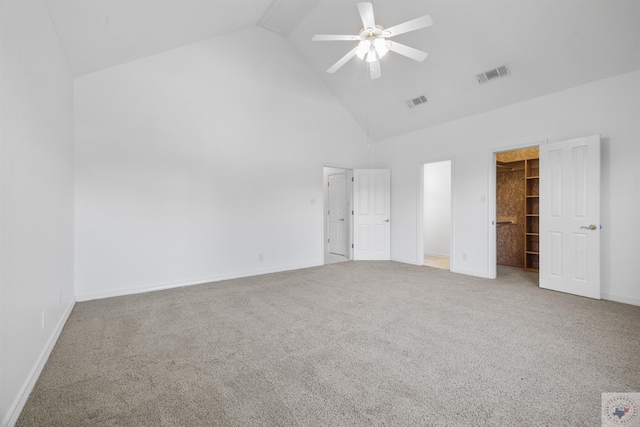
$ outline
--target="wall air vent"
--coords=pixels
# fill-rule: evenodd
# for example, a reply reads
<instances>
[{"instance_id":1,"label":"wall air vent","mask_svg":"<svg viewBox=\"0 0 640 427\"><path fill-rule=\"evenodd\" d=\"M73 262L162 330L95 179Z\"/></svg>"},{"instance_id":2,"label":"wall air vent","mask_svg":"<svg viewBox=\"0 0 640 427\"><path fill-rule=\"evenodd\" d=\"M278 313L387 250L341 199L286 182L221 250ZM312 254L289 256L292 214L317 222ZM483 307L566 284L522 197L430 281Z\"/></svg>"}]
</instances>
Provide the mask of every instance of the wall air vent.
<instances>
[{"instance_id":1,"label":"wall air vent","mask_svg":"<svg viewBox=\"0 0 640 427\"><path fill-rule=\"evenodd\" d=\"M510 72L507 66L508 65L504 65L499 67L485 72L481 74L476 75L476 80L477 78L478 83L485 83L492 80L510 75Z\"/></svg>"},{"instance_id":2,"label":"wall air vent","mask_svg":"<svg viewBox=\"0 0 640 427\"><path fill-rule=\"evenodd\" d=\"M426 96L423 95L421 96L408 101L406 101L407 105L411 108L413 108L419 105L423 104L427 102Z\"/></svg>"}]
</instances>

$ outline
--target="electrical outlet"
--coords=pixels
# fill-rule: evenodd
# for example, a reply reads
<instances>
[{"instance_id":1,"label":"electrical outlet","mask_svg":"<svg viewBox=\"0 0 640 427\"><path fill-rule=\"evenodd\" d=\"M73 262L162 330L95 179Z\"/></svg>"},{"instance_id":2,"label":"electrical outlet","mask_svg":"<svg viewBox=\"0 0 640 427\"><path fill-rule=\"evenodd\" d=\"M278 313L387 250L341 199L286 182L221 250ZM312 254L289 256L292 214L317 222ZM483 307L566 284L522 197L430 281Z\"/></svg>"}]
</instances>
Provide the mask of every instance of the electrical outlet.
<instances>
[{"instance_id":1,"label":"electrical outlet","mask_svg":"<svg viewBox=\"0 0 640 427\"><path fill-rule=\"evenodd\" d=\"M486 195L481 195L480 198L480 202L482 203L486 203Z\"/></svg>"},{"instance_id":2,"label":"electrical outlet","mask_svg":"<svg viewBox=\"0 0 640 427\"><path fill-rule=\"evenodd\" d=\"M264 257L263 254L258 254L258 259L259 261L263 261Z\"/></svg>"},{"instance_id":3,"label":"electrical outlet","mask_svg":"<svg viewBox=\"0 0 640 427\"><path fill-rule=\"evenodd\" d=\"M467 261L467 254L465 253L462 254L462 259L463 261Z\"/></svg>"}]
</instances>

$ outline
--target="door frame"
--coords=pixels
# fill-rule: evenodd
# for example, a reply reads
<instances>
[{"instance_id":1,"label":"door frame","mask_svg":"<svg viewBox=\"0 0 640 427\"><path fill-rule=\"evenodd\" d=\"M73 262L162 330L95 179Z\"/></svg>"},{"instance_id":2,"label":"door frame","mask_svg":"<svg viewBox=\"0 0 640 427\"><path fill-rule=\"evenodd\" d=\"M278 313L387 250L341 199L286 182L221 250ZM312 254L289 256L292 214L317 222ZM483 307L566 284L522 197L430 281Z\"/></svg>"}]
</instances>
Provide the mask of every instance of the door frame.
<instances>
[{"instance_id":1,"label":"door frame","mask_svg":"<svg viewBox=\"0 0 640 427\"><path fill-rule=\"evenodd\" d=\"M353 173L353 168L344 166L322 165L322 190L323 194L322 203L322 221L323 225L322 242L322 265L326 264L324 258L329 249L328 244L328 227L327 214L328 204L328 176L331 172L327 169L341 170L346 172L347 188L346 194L347 202L346 230L347 240L347 258L353 261L353 217L351 213L353 209L353 187L352 183Z\"/></svg>"},{"instance_id":2,"label":"door frame","mask_svg":"<svg viewBox=\"0 0 640 427\"><path fill-rule=\"evenodd\" d=\"M487 277L491 279L497 278L497 238L496 215L496 206L497 202L496 193L497 180L496 161L496 154L503 152L514 151L548 144L548 139L537 139L534 141L528 142L518 145L511 146L506 148L502 147L491 150L490 155L488 180L489 178L488 189L488 231L489 237L487 250L488 254L487 258L488 262L487 270L488 274Z\"/></svg>"},{"instance_id":3,"label":"door frame","mask_svg":"<svg viewBox=\"0 0 640 427\"><path fill-rule=\"evenodd\" d=\"M446 161L450 161L450 173L451 177L450 194L450 247L449 254L450 266L449 270L454 271L454 258L452 255L454 252L454 234L455 200L454 196L455 188L454 182L455 172L455 156L449 156L447 157L437 158L420 162L418 166L418 171L417 220L416 259L415 263L420 266L424 265L424 166L431 163L437 163Z\"/></svg>"}]
</instances>

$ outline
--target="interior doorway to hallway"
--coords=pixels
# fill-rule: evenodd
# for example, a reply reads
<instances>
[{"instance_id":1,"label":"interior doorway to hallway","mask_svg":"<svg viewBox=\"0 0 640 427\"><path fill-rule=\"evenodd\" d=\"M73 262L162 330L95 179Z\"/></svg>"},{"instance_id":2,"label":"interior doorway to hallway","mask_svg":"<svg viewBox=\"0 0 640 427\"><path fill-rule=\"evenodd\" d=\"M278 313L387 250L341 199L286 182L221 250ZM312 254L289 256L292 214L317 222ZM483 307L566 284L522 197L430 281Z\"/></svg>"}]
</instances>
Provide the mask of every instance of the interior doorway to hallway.
<instances>
[{"instance_id":1,"label":"interior doorway to hallway","mask_svg":"<svg viewBox=\"0 0 640 427\"><path fill-rule=\"evenodd\" d=\"M418 252L423 265L443 269L450 270L451 246L451 213L452 191L451 180L452 160L447 160L422 164L422 215L418 217L422 224L422 232L419 240L421 244Z\"/></svg>"}]
</instances>

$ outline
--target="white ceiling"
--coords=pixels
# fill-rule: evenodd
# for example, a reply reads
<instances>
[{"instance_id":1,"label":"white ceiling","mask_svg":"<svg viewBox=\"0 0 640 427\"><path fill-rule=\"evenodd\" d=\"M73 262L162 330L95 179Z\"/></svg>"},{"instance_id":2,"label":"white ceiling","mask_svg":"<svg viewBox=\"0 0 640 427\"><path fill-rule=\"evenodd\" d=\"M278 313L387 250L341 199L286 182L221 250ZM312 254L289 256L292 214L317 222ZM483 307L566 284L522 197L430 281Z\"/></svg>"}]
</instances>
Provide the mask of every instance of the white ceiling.
<instances>
[{"instance_id":1,"label":"white ceiling","mask_svg":"<svg viewBox=\"0 0 640 427\"><path fill-rule=\"evenodd\" d=\"M46 4L74 76L79 76L223 34L257 24L271 4L270 0L45 0Z\"/></svg>"},{"instance_id":2,"label":"white ceiling","mask_svg":"<svg viewBox=\"0 0 640 427\"><path fill-rule=\"evenodd\" d=\"M640 1L604 0L593 1L525 0L416 1L384 0L373 1L376 23L388 27L429 13L435 24L428 28L397 36L394 40L428 52L428 58L421 64L391 52L382 59L382 78L369 81L365 63L355 58L334 74L325 71L354 46L352 42L311 42L313 34L356 34L362 27L354 0L45 0L74 76L78 76L253 25L260 25L284 36L323 80L373 140L379 140L515 103L640 68ZM479 85L474 75L508 63L512 76ZM405 101L425 94L429 102L411 110Z\"/></svg>"}]
</instances>

